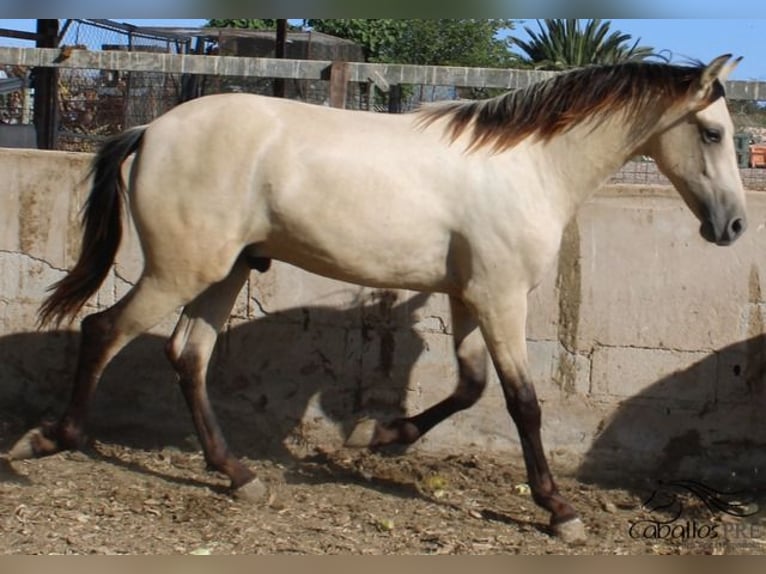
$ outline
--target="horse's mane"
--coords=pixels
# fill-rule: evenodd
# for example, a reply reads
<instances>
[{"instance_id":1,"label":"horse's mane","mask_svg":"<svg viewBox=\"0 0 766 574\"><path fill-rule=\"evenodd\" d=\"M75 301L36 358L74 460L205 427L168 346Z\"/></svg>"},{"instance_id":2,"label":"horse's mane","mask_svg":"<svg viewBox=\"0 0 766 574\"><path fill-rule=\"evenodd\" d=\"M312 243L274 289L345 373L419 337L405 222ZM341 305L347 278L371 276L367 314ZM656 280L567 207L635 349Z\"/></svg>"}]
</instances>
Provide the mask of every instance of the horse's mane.
<instances>
[{"instance_id":1,"label":"horse's mane","mask_svg":"<svg viewBox=\"0 0 766 574\"><path fill-rule=\"evenodd\" d=\"M675 65L651 62L633 62L613 65L590 66L559 74L522 89L511 91L497 97L483 100L440 103L428 105L418 110L421 126L425 127L441 119L446 119L446 131L452 142L471 128L469 150L488 147L497 152L510 148L532 134L546 141L588 119L594 118L602 120L619 111L624 111L628 117L634 116L651 104L662 110L683 102L701 75L705 65ZM711 93L711 102L723 95L723 86L716 81L716 87Z\"/></svg>"}]
</instances>

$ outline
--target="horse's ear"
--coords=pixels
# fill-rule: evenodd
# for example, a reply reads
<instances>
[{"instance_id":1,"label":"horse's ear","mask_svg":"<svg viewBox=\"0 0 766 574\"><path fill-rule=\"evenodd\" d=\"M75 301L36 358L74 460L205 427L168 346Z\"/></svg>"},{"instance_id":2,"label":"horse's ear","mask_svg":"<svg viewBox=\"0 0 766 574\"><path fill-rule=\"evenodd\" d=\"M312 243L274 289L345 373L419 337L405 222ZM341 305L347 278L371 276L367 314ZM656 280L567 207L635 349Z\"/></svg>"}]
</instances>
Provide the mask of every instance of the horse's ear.
<instances>
[{"instance_id":1,"label":"horse's ear","mask_svg":"<svg viewBox=\"0 0 766 574\"><path fill-rule=\"evenodd\" d=\"M694 98L696 102L708 102L715 81L724 82L742 59L742 56L732 60L732 54L724 54L712 60L703 70L694 91Z\"/></svg>"}]
</instances>

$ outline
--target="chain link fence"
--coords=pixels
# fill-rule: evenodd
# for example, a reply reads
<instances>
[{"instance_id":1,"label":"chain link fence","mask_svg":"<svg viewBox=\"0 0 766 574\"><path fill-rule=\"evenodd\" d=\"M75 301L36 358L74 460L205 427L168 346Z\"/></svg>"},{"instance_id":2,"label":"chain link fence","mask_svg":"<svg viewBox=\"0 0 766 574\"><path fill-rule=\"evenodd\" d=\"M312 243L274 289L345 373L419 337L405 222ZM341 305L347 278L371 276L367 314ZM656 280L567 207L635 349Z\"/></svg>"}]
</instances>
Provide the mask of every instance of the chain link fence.
<instances>
[{"instance_id":1,"label":"chain link fence","mask_svg":"<svg viewBox=\"0 0 766 574\"><path fill-rule=\"evenodd\" d=\"M16 66L0 66L0 123L7 125L29 124L31 120L32 104L30 96L27 68Z\"/></svg>"},{"instance_id":2,"label":"chain link fence","mask_svg":"<svg viewBox=\"0 0 766 574\"><path fill-rule=\"evenodd\" d=\"M644 159L636 159L625 164L610 180L611 183L624 184L656 185L667 186L672 185L668 179L660 173L656 165L652 160ZM760 168L740 168L740 172L745 189L757 191L766 191L766 169Z\"/></svg>"},{"instance_id":3,"label":"chain link fence","mask_svg":"<svg viewBox=\"0 0 766 574\"><path fill-rule=\"evenodd\" d=\"M70 151L93 151L104 138L135 125L146 123L166 112L179 103L181 92L181 78L177 75L158 72L124 72L118 71L60 68L58 77L59 119L57 148ZM149 33L135 27L104 20L71 19L63 24L60 45L77 49L116 51L137 51L171 53L188 53L192 38L171 34Z\"/></svg>"}]
</instances>

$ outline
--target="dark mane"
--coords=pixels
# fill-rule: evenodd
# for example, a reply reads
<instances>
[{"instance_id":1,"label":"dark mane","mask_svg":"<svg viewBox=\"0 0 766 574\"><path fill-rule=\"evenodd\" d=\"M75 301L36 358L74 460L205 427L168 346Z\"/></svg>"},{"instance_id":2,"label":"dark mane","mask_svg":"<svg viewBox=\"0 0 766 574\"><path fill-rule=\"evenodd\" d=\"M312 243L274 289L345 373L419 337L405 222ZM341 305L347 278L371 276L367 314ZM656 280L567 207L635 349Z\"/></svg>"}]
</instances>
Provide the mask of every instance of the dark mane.
<instances>
[{"instance_id":1,"label":"dark mane","mask_svg":"<svg viewBox=\"0 0 766 574\"><path fill-rule=\"evenodd\" d=\"M591 66L559 74L523 89L515 90L494 98L476 101L442 103L427 106L416 112L421 115L420 124L425 127L441 119L446 119L446 131L452 142L471 128L469 151L488 146L495 152L511 148L525 138L532 135L547 140L594 116L600 116L604 119L620 110L632 116L651 104L666 109L685 100L704 68L704 65L686 66L644 62L601 66ZM716 81L716 88L710 98L715 99L723 95L723 86Z\"/></svg>"}]
</instances>

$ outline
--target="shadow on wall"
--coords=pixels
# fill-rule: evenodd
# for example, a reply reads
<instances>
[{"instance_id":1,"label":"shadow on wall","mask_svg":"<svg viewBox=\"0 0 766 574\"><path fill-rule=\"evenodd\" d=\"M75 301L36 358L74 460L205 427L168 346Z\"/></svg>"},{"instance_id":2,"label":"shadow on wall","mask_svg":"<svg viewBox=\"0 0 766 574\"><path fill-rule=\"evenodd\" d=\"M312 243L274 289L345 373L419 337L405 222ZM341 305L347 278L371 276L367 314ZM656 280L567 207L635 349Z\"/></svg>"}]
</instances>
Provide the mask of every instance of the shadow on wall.
<instances>
[{"instance_id":1,"label":"shadow on wall","mask_svg":"<svg viewBox=\"0 0 766 574\"><path fill-rule=\"evenodd\" d=\"M716 484L750 488L763 488L766 484L766 335L760 335L718 350L684 370L673 373L652 385L639 394L624 401L604 424L577 471L578 479L611 487L641 488L661 480L683 480L712 481Z\"/></svg>"},{"instance_id":2,"label":"shadow on wall","mask_svg":"<svg viewBox=\"0 0 766 574\"><path fill-rule=\"evenodd\" d=\"M408 300L397 302L397 292L375 292L373 302L345 310L321 307L299 307L229 328L219 338L210 366L208 385L211 400L227 439L237 455L252 457L292 455L315 425L335 423L344 438L361 415L377 415L390 418L404 414L410 374L427 343L415 329L415 312L426 303L429 294L418 294ZM138 448L173 446L184 449L198 448L191 419L164 351L165 337L144 334L123 350L107 368L95 397L88 423L90 437ZM80 335L70 330L16 334L0 338L0 422L0 452L6 451L19 433L39 423L42 418L58 416L68 399Z\"/></svg>"}]
</instances>

